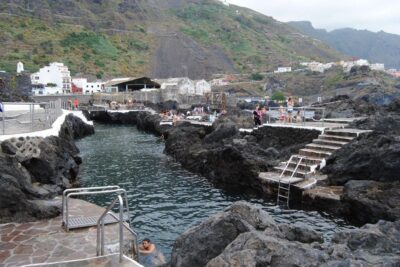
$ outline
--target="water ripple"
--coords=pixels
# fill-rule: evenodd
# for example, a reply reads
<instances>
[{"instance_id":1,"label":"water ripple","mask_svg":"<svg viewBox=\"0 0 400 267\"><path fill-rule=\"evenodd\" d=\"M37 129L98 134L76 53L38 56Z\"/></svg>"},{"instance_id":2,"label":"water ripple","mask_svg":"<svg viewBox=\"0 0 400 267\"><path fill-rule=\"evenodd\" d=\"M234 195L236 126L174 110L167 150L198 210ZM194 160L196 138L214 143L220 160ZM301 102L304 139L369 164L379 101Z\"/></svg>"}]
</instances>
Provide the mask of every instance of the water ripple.
<instances>
[{"instance_id":1,"label":"water ripple","mask_svg":"<svg viewBox=\"0 0 400 267\"><path fill-rule=\"evenodd\" d=\"M313 212L290 210L282 210L270 203L261 200L243 196L239 194L233 195L214 188L205 178L191 173L185 170L178 164L163 154L164 146L156 137L139 131L135 127L123 126L109 126L96 124L96 134L77 142L83 160L80 175L83 186L119 185L127 190L132 219L134 228L139 234L140 239L147 237L153 240L164 254L169 257L174 240L188 228L198 224L209 216L222 210L234 202L243 199L261 205L279 222L292 223L299 222L309 225L316 230L321 232L328 241L336 231L352 227L345 224L342 220ZM103 206L111 202L111 198L94 196L88 199Z\"/></svg>"}]
</instances>

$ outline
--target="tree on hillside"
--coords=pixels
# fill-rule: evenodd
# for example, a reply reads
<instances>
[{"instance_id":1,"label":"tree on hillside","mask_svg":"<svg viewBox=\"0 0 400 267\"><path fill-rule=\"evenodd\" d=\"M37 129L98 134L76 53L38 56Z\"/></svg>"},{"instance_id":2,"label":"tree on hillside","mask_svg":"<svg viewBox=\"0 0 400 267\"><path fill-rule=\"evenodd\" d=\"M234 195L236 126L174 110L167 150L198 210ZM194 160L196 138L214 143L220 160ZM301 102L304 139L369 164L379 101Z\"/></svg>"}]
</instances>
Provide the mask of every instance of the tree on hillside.
<instances>
[{"instance_id":1,"label":"tree on hillside","mask_svg":"<svg viewBox=\"0 0 400 267\"><path fill-rule=\"evenodd\" d=\"M284 93L280 91L277 91L271 96L271 100L274 100L279 102L280 101L285 101L286 99Z\"/></svg>"},{"instance_id":2,"label":"tree on hillside","mask_svg":"<svg viewBox=\"0 0 400 267\"><path fill-rule=\"evenodd\" d=\"M253 80L259 81L264 79L264 76L258 73L252 73L250 78Z\"/></svg>"}]
</instances>

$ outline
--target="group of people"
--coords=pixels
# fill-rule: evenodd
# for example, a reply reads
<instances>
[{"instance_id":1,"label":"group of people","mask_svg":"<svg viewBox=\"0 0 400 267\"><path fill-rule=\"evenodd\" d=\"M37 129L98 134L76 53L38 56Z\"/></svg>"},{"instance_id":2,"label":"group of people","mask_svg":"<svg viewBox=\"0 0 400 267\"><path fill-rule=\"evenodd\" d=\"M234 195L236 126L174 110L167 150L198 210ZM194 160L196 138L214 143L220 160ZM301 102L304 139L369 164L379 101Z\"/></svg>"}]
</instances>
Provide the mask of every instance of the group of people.
<instances>
[{"instance_id":1,"label":"group of people","mask_svg":"<svg viewBox=\"0 0 400 267\"><path fill-rule=\"evenodd\" d=\"M254 111L253 112L253 116L255 127L256 127L266 122L267 118L267 111L265 105L260 111L260 106L257 104Z\"/></svg>"},{"instance_id":2,"label":"group of people","mask_svg":"<svg viewBox=\"0 0 400 267\"><path fill-rule=\"evenodd\" d=\"M301 122L302 120L302 115L300 110L299 109L295 115L294 114L294 102L293 98L289 97L286 103L286 107L280 106L278 112L279 110L279 115L278 119L283 122L290 122L288 123L297 122ZM265 106L260 109L260 106L257 104L253 112L253 118L255 127L267 122L268 115L267 110Z\"/></svg>"}]
</instances>

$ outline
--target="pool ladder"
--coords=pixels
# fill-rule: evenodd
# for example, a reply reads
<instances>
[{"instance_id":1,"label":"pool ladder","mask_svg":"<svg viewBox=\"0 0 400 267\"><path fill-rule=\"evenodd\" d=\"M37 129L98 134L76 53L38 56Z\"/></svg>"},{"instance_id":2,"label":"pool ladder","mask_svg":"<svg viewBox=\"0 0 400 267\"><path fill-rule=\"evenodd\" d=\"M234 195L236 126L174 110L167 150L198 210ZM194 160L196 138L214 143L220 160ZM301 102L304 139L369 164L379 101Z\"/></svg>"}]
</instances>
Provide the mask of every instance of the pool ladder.
<instances>
[{"instance_id":1,"label":"pool ladder","mask_svg":"<svg viewBox=\"0 0 400 267\"><path fill-rule=\"evenodd\" d=\"M283 203L288 209L289 207L291 183L291 182L297 171L303 159L303 157L299 157L299 160L297 161L295 169L293 170L291 176L288 178L288 182L286 183L283 182L282 179L290 164L291 163L294 156L292 155L286 165L284 169L279 177L278 185L277 204L278 206L282 206Z\"/></svg>"},{"instance_id":2,"label":"pool ladder","mask_svg":"<svg viewBox=\"0 0 400 267\"><path fill-rule=\"evenodd\" d=\"M105 247L104 240L104 227L106 224L119 223L119 254L120 262L122 262L124 257L123 252L124 228L134 236L133 253L134 259L138 260L139 255L138 248L138 236L136 232L132 230L131 225L127 195L126 191L118 186L105 186L101 187L76 188L64 190L62 198L62 225L67 230L88 227L97 226L97 233L96 252L97 256L103 256ZM73 217L69 216L69 207L68 202L71 197L77 196L100 195L105 195L103 194L114 195L115 197L111 204L105 210L100 217L93 216L89 217L79 216ZM118 216L112 212L112 209L118 204L119 208Z\"/></svg>"}]
</instances>

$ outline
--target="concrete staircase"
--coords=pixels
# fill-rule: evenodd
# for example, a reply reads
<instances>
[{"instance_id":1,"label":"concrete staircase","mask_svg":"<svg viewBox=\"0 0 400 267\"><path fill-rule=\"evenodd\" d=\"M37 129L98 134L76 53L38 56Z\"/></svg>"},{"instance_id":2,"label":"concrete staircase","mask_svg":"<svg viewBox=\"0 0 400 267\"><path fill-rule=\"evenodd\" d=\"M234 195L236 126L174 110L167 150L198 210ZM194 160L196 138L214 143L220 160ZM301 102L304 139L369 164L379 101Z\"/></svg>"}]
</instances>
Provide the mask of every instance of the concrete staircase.
<instances>
[{"instance_id":1,"label":"concrete staircase","mask_svg":"<svg viewBox=\"0 0 400 267\"><path fill-rule=\"evenodd\" d=\"M275 167L273 172L260 173L259 178L263 184L267 183L274 184L278 183L278 195L282 186L284 192L289 191L282 197L289 199L290 186L295 186L302 190L314 187L317 183L317 179L313 177L316 171L324 167L326 160L331 154L362 134L370 131L356 129L344 128L342 129L338 129L326 130L309 144L306 145L305 148L300 149L298 153L292 156L290 162L284 162L279 166Z\"/></svg>"}]
</instances>

